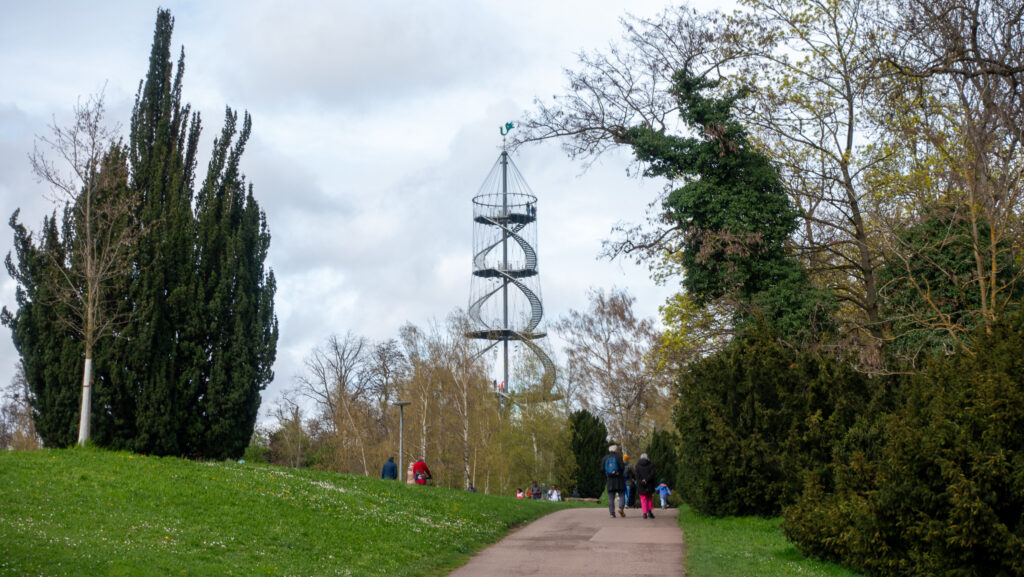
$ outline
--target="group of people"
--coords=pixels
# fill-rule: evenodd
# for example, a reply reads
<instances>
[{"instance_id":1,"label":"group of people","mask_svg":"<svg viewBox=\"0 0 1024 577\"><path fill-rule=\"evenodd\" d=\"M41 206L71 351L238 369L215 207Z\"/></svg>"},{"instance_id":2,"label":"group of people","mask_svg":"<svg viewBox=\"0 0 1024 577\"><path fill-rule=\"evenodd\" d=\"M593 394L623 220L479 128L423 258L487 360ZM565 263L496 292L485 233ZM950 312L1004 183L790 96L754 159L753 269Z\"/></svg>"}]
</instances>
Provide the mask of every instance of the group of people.
<instances>
[{"instance_id":1,"label":"group of people","mask_svg":"<svg viewBox=\"0 0 1024 577\"><path fill-rule=\"evenodd\" d=\"M554 483L548 491L539 486L537 481L533 481L532 486L525 491L517 487L516 494L516 499L528 499L558 501L564 500L561 492Z\"/></svg>"},{"instance_id":2,"label":"group of people","mask_svg":"<svg viewBox=\"0 0 1024 577\"><path fill-rule=\"evenodd\" d=\"M617 445L610 445L608 453L601 462L601 472L605 475L610 516L614 518L616 514L616 497L618 501L617 511L620 517L625 517L625 509L630 497L631 491L635 490L639 498L644 519L654 519L652 497L656 491L660 494L662 508L666 508L668 495L672 493L663 480L658 481L656 469L646 453L642 454L635 467L628 464L628 455L620 455Z\"/></svg>"},{"instance_id":3,"label":"group of people","mask_svg":"<svg viewBox=\"0 0 1024 577\"><path fill-rule=\"evenodd\" d=\"M407 474L407 482L411 484L425 485L432 477L429 467L425 463L424 459L421 458L411 464ZM387 462L383 465L380 478L388 480L397 480L398 476L398 469L397 465L394 461L394 457L389 457Z\"/></svg>"},{"instance_id":4,"label":"group of people","mask_svg":"<svg viewBox=\"0 0 1024 577\"><path fill-rule=\"evenodd\" d=\"M667 501L671 491L663 479L656 481L657 477L656 469L646 453L642 454L635 467L628 463L629 455L620 455L617 445L609 445L609 453L601 461L601 472L605 475L610 517L616 517L616 499L618 499L617 511L620 517L625 517L625 509L635 494L639 498L644 519L654 519L652 498L655 492L659 493L663 510L667 505ZM518 487L516 491L516 499L527 499L558 501L563 501L562 493L554 484L546 491L540 487L537 481L533 481L532 486L525 491ZM407 476L407 482L425 486L432 477L430 470L422 458L411 464ZM398 466L390 456L381 471L381 479L398 480ZM471 484L467 490L477 492ZM574 490L573 497L579 496Z\"/></svg>"}]
</instances>

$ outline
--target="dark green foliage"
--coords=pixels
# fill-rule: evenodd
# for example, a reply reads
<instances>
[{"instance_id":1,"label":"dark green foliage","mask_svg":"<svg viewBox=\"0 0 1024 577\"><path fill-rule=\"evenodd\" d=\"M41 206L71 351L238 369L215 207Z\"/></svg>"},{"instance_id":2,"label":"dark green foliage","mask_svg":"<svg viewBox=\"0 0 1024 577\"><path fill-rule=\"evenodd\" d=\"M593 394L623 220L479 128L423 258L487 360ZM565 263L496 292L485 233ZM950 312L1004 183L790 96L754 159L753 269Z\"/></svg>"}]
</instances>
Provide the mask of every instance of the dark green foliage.
<instances>
[{"instance_id":1,"label":"dark green foliage","mask_svg":"<svg viewBox=\"0 0 1024 577\"><path fill-rule=\"evenodd\" d=\"M595 498L600 497L605 488L605 480L600 471L600 463L606 453L607 445L607 428L597 417L585 410L579 410L569 415L570 441L570 448L577 465L574 482L582 497Z\"/></svg>"},{"instance_id":2,"label":"dark green foliage","mask_svg":"<svg viewBox=\"0 0 1024 577\"><path fill-rule=\"evenodd\" d=\"M11 328L14 345L20 354L30 391L33 416L37 433L48 447L68 447L77 440L79 418L83 343L65 320L72 314L67 305L58 300L54 292L67 259L68 246L61 240L56 215L44 219L39 245L33 242L32 236L18 220L17 210L9 221L14 233L14 245L17 265L9 253L6 259L7 271L18 284L16 291L17 310L13 313L4 307L2 315L3 324Z\"/></svg>"},{"instance_id":3,"label":"dark green foliage","mask_svg":"<svg viewBox=\"0 0 1024 577\"><path fill-rule=\"evenodd\" d=\"M276 351L277 323L273 315L274 277L262 268L271 241L265 219L239 171L239 161L252 128L248 113L235 143L237 115L228 109L222 136L216 141L206 180L197 200L198 272L195 277L197 311L192 329L195 333L193 345L208 362L199 365L198 382L201 394L197 400L204 416L217 415L216 419L207 419L200 453L217 458L240 456L248 444L255 422L260 402L260 391L272 378L271 368Z\"/></svg>"},{"instance_id":4,"label":"dark green foliage","mask_svg":"<svg viewBox=\"0 0 1024 577\"><path fill-rule=\"evenodd\" d=\"M663 205L664 217L681 232L680 246L665 248L684 270L682 286L697 305L704 305L725 297L737 304L737 325L762 315L773 319L786 336L815 336L831 328L830 314L836 307L830 292L813 289L800 262L790 255L788 238L796 230L799 214L789 198L778 172L767 157L750 142L746 131L733 116L732 107L741 94L732 94L717 98L704 95L717 87L719 82L692 76L685 69L675 73L673 90L684 122L698 132L698 137L680 137L652 131L646 126L631 127L622 137L633 149L637 159L647 164L646 175L682 180L685 184L669 194Z\"/></svg>"},{"instance_id":5,"label":"dark green foliage","mask_svg":"<svg viewBox=\"0 0 1024 577\"><path fill-rule=\"evenodd\" d=\"M682 441L679 447L680 468L678 493L699 512L714 515L774 515L799 495L805 476L823 475L831 458L831 447L854 422L868 396L866 378L848 368L848 364L824 354L799 353L782 344L777 331L761 321L736 338L724 351L691 364L679 380L679 401L674 418Z\"/></svg>"},{"instance_id":6,"label":"dark green foliage","mask_svg":"<svg viewBox=\"0 0 1024 577\"><path fill-rule=\"evenodd\" d=\"M876 575L893 576L930 575L987 576L1024 576L1024 434L1024 316L1015 314L994 325L990 334L978 333L973 353L934 359L923 374L907 379L897 409L870 417L853 429L838 451L834 490L816 488L786 513L785 531L806 551Z\"/></svg>"},{"instance_id":7,"label":"dark green foliage","mask_svg":"<svg viewBox=\"0 0 1024 577\"><path fill-rule=\"evenodd\" d=\"M185 55L173 66L170 49L173 20L167 11L159 9L147 76L140 86L132 116L128 147L115 146L104 160L104 169L120 176L99 199L131 199L140 233L131 249L131 274L120 285L109 287L111 305L131 320L94 352L93 440L100 446L151 454L235 458L242 454L253 432L261 391L271 379L278 332L273 310L275 282L272 272L263 270L270 240L264 216L238 167L252 126L247 114L239 131L237 116L229 109L222 134L215 142L206 180L198 195L192 194L201 121L181 99ZM42 245L34 246L28 233L13 219L18 266L8 259L8 270L19 283L18 314L4 313L4 323L11 327L26 368L40 433L49 446L64 446L75 440L82 362L81 343L64 327L69 313L54 304L44 279L75 258L70 241L76 230L71 211L66 213L63 235L58 235L54 218L44 224Z\"/></svg>"},{"instance_id":8,"label":"dark green foliage","mask_svg":"<svg viewBox=\"0 0 1024 577\"><path fill-rule=\"evenodd\" d=\"M655 430L652 435L645 451L651 461L655 465L659 479L663 478L671 489L679 486L678 476L680 471L677 450L679 443L678 436L666 430Z\"/></svg>"},{"instance_id":9,"label":"dark green foliage","mask_svg":"<svg viewBox=\"0 0 1024 577\"><path fill-rule=\"evenodd\" d=\"M648 164L647 175L686 180L686 184L671 193L664 204L665 214L685 233L679 261L685 270L683 286L696 303L703 304L726 295L747 299L769 287L775 276L775 263L786 258L785 242L796 228L798 214L789 200L777 172L765 156L750 145L746 132L732 116L731 108L738 94L719 99L704 97L703 92L715 88L717 83L680 71L675 76L674 92L684 121L700 133L699 137L677 137L639 127L632 128L626 137L638 159Z\"/></svg>"},{"instance_id":10,"label":"dark green foliage","mask_svg":"<svg viewBox=\"0 0 1024 577\"><path fill-rule=\"evenodd\" d=\"M890 322L893 338L888 348L898 357L913 362L921 356L953 352L961 341L969 342L971 332L983 321L981 301L971 224L955 213L951 215L936 208L925 215L919 222L900 231L898 237L905 256L893 256L878 270L883 311ZM1009 302L1020 302L1021 290L1013 280L1019 268L1013 264L1014 252L1003 246L999 252L997 281L1003 289L998 291L999 301L989 305L998 312ZM975 224L982 254L990 251L990 229L984 222Z\"/></svg>"}]
</instances>

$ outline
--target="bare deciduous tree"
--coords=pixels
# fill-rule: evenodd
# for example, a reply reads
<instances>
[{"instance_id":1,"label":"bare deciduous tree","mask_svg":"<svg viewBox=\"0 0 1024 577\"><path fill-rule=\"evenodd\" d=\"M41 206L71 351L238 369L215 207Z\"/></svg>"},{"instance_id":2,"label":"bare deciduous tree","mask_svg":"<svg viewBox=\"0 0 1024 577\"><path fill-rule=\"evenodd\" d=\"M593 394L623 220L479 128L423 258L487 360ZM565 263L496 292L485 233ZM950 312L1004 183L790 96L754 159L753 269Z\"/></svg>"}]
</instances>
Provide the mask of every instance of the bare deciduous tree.
<instances>
[{"instance_id":1,"label":"bare deciduous tree","mask_svg":"<svg viewBox=\"0 0 1024 577\"><path fill-rule=\"evenodd\" d=\"M108 303L113 283L131 274L130 249L138 235L134 220L134 201L128 189L128 168L125 150L114 130L104 125L104 102L101 94L78 104L74 110L74 122L66 128L51 124L49 136L37 137L37 145L30 157L33 173L50 186L56 202L63 202L70 213L73 230L64 232L71 235L72 254L68 263L54 263L64 274L60 286L54 287L54 294L74 312L74 318L67 319L68 325L82 337L85 355L82 380L81 411L78 442L83 445L89 438L93 356L96 344L126 322L126 316ZM57 156L57 161L52 160L48 153Z\"/></svg>"},{"instance_id":2,"label":"bare deciduous tree","mask_svg":"<svg viewBox=\"0 0 1024 577\"><path fill-rule=\"evenodd\" d=\"M890 95L895 138L902 143L912 142L916 145L898 147L909 169L904 172L901 190L910 191L918 214L944 214L951 224L947 237L935 239L935 243L959 243L966 237L974 267L973 275L959 275L936 264L951 284L972 296L965 301L979 303L969 314L986 327L1014 300L1022 277L1020 240L1024 234L1019 209L1024 196L1024 46L1020 41L1024 33L1024 5L1018 0L902 0L899 12L887 21L899 40L880 50L883 60L894 68L895 89ZM945 331L958 342L966 330L931 298L931 289L914 270L914 263L928 255L917 247L909 247L893 234L893 252L903 265L905 279L916 287L929 312L919 317L920 325Z\"/></svg>"},{"instance_id":3,"label":"bare deciduous tree","mask_svg":"<svg viewBox=\"0 0 1024 577\"><path fill-rule=\"evenodd\" d=\"M637 319L632 308L635 299L625 291L614 289L608 293L592 289L589 296L590 308L584 312L572 310L553 326L565 341L568 360L586 387L590 410L604 420L611 435L630 450L639 449L643 436L658 428L667 428L670 402L668 374L660 368L654 353L660 336L650 319Z\"/></svg>"},{"instance_id":4,"label":"bare deciduous tree","mask_svg":"<svg viewBox=\"0 0 1024 577\"><path fill-rule=\"evenodd\" d=\"M366 338L347 333L344 337L330 336L325 346L316 348L306 360L306 373L297 378L298 393L312 400L326 418L336 443L338 457L345 453L345 449L350 443L359 450L359 467L364 475L368 475L370 471L367 452L368 438L372 429L368 424L372 421L367 410L369 384L361 379L367 346Z\"/></svg>"},{"instance_id":5,"label":"bare deciduous tree","mask_svg":"<svg viewBox=\"0 0 1024 577\"><path fill-rule=\"evenodd\" d=\"M4 402L0 409L0 450L34 450L40 448L41 442L35 430L30 399L30 391L23 367L19 361L14 378L2 396Z\"/></svg>"}]
</instances>

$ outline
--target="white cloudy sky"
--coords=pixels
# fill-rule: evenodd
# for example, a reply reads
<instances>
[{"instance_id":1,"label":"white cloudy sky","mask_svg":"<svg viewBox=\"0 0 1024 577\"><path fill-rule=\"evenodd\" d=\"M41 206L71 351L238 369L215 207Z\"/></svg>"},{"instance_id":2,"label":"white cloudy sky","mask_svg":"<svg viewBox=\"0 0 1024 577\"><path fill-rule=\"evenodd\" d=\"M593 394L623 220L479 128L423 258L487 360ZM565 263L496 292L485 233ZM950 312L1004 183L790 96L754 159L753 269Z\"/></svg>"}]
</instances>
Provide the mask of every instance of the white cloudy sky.
<instances>
[{"instance_id":1,"label":"white cloudy sky","mask_svg":"<svg viewBox=\"0 0 1024 577\"><path fill-rule=\"evenodd\" d=\"M5 221L19 207L22 221L35 230L52 207L31 174L27 154L51 121L66 125L75 101L104 89L110 118L125 128L136 89L146 70L157 6L169 8L175 18L174 46L186 48L185 100L202 113L205 127L201 149L206 154L222 123L225 105L252 113L253 133L242 166L268 219L272 240L269 262L279 281L275 308L281 325L275 379L264 394L264 409L293 382L310 350L331 335L349 331L374 339L392 338L406 321L422 326L469 302L472 239L471 200L500 152L499 127L531 108L534 97L546 99L564 90L563 68L574 66L577 52L603 48L622 35L619 20L627 11L639 16L655 15L668 5L666 0L581 0L490 2L465 0L285 1L205 2L0 0L0 256L12 250L12 234ZM585 308L587 287L627 287L637 298L637 313L652 318L672 287L655 287L643 267L596 259L603 241L617 222L638 222L662 184L628 178L626 156L608 156L585 172L551 143L519 151L513 159L539 199L540 280L548 323L572 309ZM6 327L0 334L0 386L11 382L17 357ZM0 304L14 309L14 282L0 271Z\"/></svg>"}]
</instances>

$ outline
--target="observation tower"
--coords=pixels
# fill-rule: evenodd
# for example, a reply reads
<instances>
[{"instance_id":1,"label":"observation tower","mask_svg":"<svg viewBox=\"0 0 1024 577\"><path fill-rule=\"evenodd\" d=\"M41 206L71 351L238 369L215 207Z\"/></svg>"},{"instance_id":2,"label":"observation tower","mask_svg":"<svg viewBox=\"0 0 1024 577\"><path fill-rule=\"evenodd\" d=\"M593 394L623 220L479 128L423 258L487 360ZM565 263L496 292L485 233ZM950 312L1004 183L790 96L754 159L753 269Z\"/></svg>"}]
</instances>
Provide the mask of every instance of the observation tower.
<instances>
[{"instance_id":1,"label":"observation tower","mask_svg":"<svg viewBox=\"0 0 1024 577\"><path fill-rule=\"evenodd\" d=\"M509 377L509 343L520 342L537 356L543 366L542 395L549 396L555 381L555 366L535 341L546 336L541 327L543 312L536 247L537 231L537 199L514 164L505 146L473 201L473 268L468 313L471 325L467 337L493 341L481 354L501 343L503 351L503 378L498 393L512 393ZM503 137L514 127L508 123L500 130Z\"/></svg>"}]
</instances>

